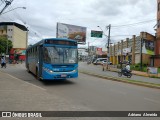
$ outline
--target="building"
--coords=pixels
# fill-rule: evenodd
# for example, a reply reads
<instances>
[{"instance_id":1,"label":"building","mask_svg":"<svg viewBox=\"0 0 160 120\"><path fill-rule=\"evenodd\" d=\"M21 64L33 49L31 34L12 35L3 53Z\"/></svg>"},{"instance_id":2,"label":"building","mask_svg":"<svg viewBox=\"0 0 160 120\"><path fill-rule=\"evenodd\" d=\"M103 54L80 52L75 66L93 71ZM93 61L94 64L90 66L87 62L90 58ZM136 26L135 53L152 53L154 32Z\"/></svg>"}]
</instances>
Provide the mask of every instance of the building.
<instances>
[{"instance_id":1,"label":"building","mask_svg":"<svg viewBox=\"0 0 160 120\"><path fill-rule=\"evenodd\" d=\"M121 40L121 42L118 42L118 44L111 45L110 48L110 61L114 64L120 64L120 62L129 61L133 64L142 63L150 66L154 66L154 59L151 57L155 55L155 36L152 35L146 32L141 32L139 36L137 36L133 35L132 39L126 38L126 40Z\"/></svg>"},{"instance_id":2,"label":"building","mask_svg":"<svg viewBox=\"0 0 160 120\"><path fill-rule=\"evenodd\" d=\"M2 36L8 38L8 40L11 40L13 45L13 47L11 51L9 51L9 53L12 57L16 55L17 56L18 54L20 60L21 59L25 59L25 51L27 47L28 41L28 31L26 27L25 26L15 22L0 22L0 36Z\"/></svg>"},{"instance_id":3,"label":"building","mask_svg":"<svg viewBox=\"0 0 160 120\"><path fill-rule=\"evenodd\" d=\"M86 48L78 48L78 56L79 60L84 60L82 61L87 60L88 56L88 52Z\"/></svg>"},{"instance_id":4,"label":"building","mask_svg":"<svg viewBox=\"0 0 160 120\"><path fill-rule=\"evenodd\" d=\"M156 27L157 25L156 34L156 38L155 45L156 43L155 50L155 55L151 57L154 59L154 64L156 67L160 67L160 0L157 0L157 23Z\"/></svg>"}]
</instances>

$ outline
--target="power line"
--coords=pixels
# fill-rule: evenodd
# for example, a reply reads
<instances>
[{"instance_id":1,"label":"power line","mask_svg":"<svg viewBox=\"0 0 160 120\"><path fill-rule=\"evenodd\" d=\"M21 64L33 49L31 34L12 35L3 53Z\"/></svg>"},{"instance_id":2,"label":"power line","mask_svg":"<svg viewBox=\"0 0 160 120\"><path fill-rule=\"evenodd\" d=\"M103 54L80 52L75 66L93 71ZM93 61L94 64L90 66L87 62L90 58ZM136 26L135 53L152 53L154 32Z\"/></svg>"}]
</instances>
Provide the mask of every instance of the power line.
<instances>
[{"instance_id":1,"label":"power line","mask_svg":"<svg viewBox=\"0 0 160 120\"><path fill-rule=\"evenodd\" d=\"M156 21L156 19L152 19L152 20L143 21L135 23L127 24L121 25L111 26L116 28L117 27L121 27L130 26L143 24L151 22Z\"/></svg>"},{"instance_id":2,"label":"power line","mask_svg":"<svg viewBox=\"0 0 160 120\"><path fill-rule=\"evenodd\" d=\"M12 0L9 1L5 0L5 4L6 4L2 10L0 12L0 16L6 8L10 5L12 5L10 4L14 1Z\"/></svg>"},{"instance_id":3,"label":"power line","mask_svg":"<svg viewBox=\"0 0 160 120\"><path fill-rule=\"evenodd\" d=\"M125 36L133 36L131 35L115 35L110 37L114 37Z\"/></svg>"},{"instance_id":4,"label":"power line","mask_svg":"<svg viewBox=\"0 0 160 120\"><path fill-rule=\"evenodd\" d=\"M22 20L22 18L18 12L17 11L13 11L15 19L16 18L17 18L22 21L22 23L26 24L26 22L25 22L23 18ZM20 8L27 9L25 7L18 7L16 8ZM15 9L15 7L14 9L11 5L11 10Z\"/></svg>"}]
</instances>

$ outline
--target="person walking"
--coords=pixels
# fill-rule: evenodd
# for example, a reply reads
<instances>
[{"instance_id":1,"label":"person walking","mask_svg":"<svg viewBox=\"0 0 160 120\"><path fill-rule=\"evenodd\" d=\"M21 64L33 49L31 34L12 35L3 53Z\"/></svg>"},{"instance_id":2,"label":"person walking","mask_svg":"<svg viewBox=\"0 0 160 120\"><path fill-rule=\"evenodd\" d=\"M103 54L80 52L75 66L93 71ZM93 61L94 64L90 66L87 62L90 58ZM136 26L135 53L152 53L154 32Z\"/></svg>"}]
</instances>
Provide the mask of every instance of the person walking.
<instances>
[{"instance_id":1,"label":"person walking","mask_svg":"<svg viewBox=\"0 0 160 120\"><path fill-rule=\"evenodd\" d=\"M1 68L5 67L6 69L6 61L4 57L5 56L2 56L1 61Z\"/></svg>"}]
</instances>

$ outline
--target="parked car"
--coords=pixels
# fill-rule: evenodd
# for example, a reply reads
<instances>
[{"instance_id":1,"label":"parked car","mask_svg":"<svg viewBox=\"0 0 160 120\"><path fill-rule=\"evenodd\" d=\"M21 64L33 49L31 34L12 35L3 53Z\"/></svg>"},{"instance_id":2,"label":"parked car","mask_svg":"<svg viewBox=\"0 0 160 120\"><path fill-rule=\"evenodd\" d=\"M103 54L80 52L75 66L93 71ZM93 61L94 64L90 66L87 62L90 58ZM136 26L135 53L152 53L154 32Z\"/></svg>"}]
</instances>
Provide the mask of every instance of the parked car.
<instances>
[{"instance_id":1,"label":"parked car","mask_svg":"<svg viewBox=\"0 0 160 120\"><path fill-rule=\"evenodd\" d=\"M107 58L98 58L92 63L95 65L102 65L102 61L106 61L105 60L107 61Z\"/></svg>"},{"instance_id":2,"label":"parked car","mask_svg":"<svg viewBox=\"0 0 160 120\"><path fill-rule=\"evenodd\" d=\"M103 60L105 61L102 61L102 65L108 63L106 64L111 65L112 65L112 62L109 62L107 63L107 60Z\"/></svg>"}]
</instances>

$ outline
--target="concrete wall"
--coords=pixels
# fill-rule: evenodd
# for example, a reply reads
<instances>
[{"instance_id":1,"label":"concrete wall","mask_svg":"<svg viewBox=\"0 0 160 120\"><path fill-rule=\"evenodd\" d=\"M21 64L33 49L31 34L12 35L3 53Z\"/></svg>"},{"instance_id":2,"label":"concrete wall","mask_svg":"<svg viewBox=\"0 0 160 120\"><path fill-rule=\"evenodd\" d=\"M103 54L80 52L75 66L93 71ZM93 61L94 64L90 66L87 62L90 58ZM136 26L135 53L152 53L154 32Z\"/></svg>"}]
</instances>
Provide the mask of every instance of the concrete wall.
<instances>
[{"instance_id":1,"label":"concrete wall","mask_svg":"<svg viewBox=\"0 0 160 120\"><path fill-rule=\"evenodd\" d=\"M140 63L140 54L138 53L139 54L135 54L135 64Z\"/></svg>"},{"instance_id":2,"label":"concrete wall","mask_svg":"<svg viewBox=\"0 0 160 120\"><path fill-rule=\"evenodd\" d=\"M20 29L14 26L13 29L13 48L27 48L27 32Z\"/></svg>"},{"instance_id":3,"label":"concrete wall","mask_svg":"<svg viewBox=\"0 0 160 120\"><path fill-rule=\"evenodd\" d=\"M142 64L148 64L149 65L151 60L150 59L150 55L144 54L142 54L142 61L143 59Z\"/></svg>"},{"instance_id":4,"label":"concrete wall","mask_svg":"<svg viewBox=\"0 0 160 120\"><path fill-rule=\"evenodd\" d=\"M160 58L155 58L154 61L154 66L159 67L160 67Z\"/></svg>"}]
</instances>

